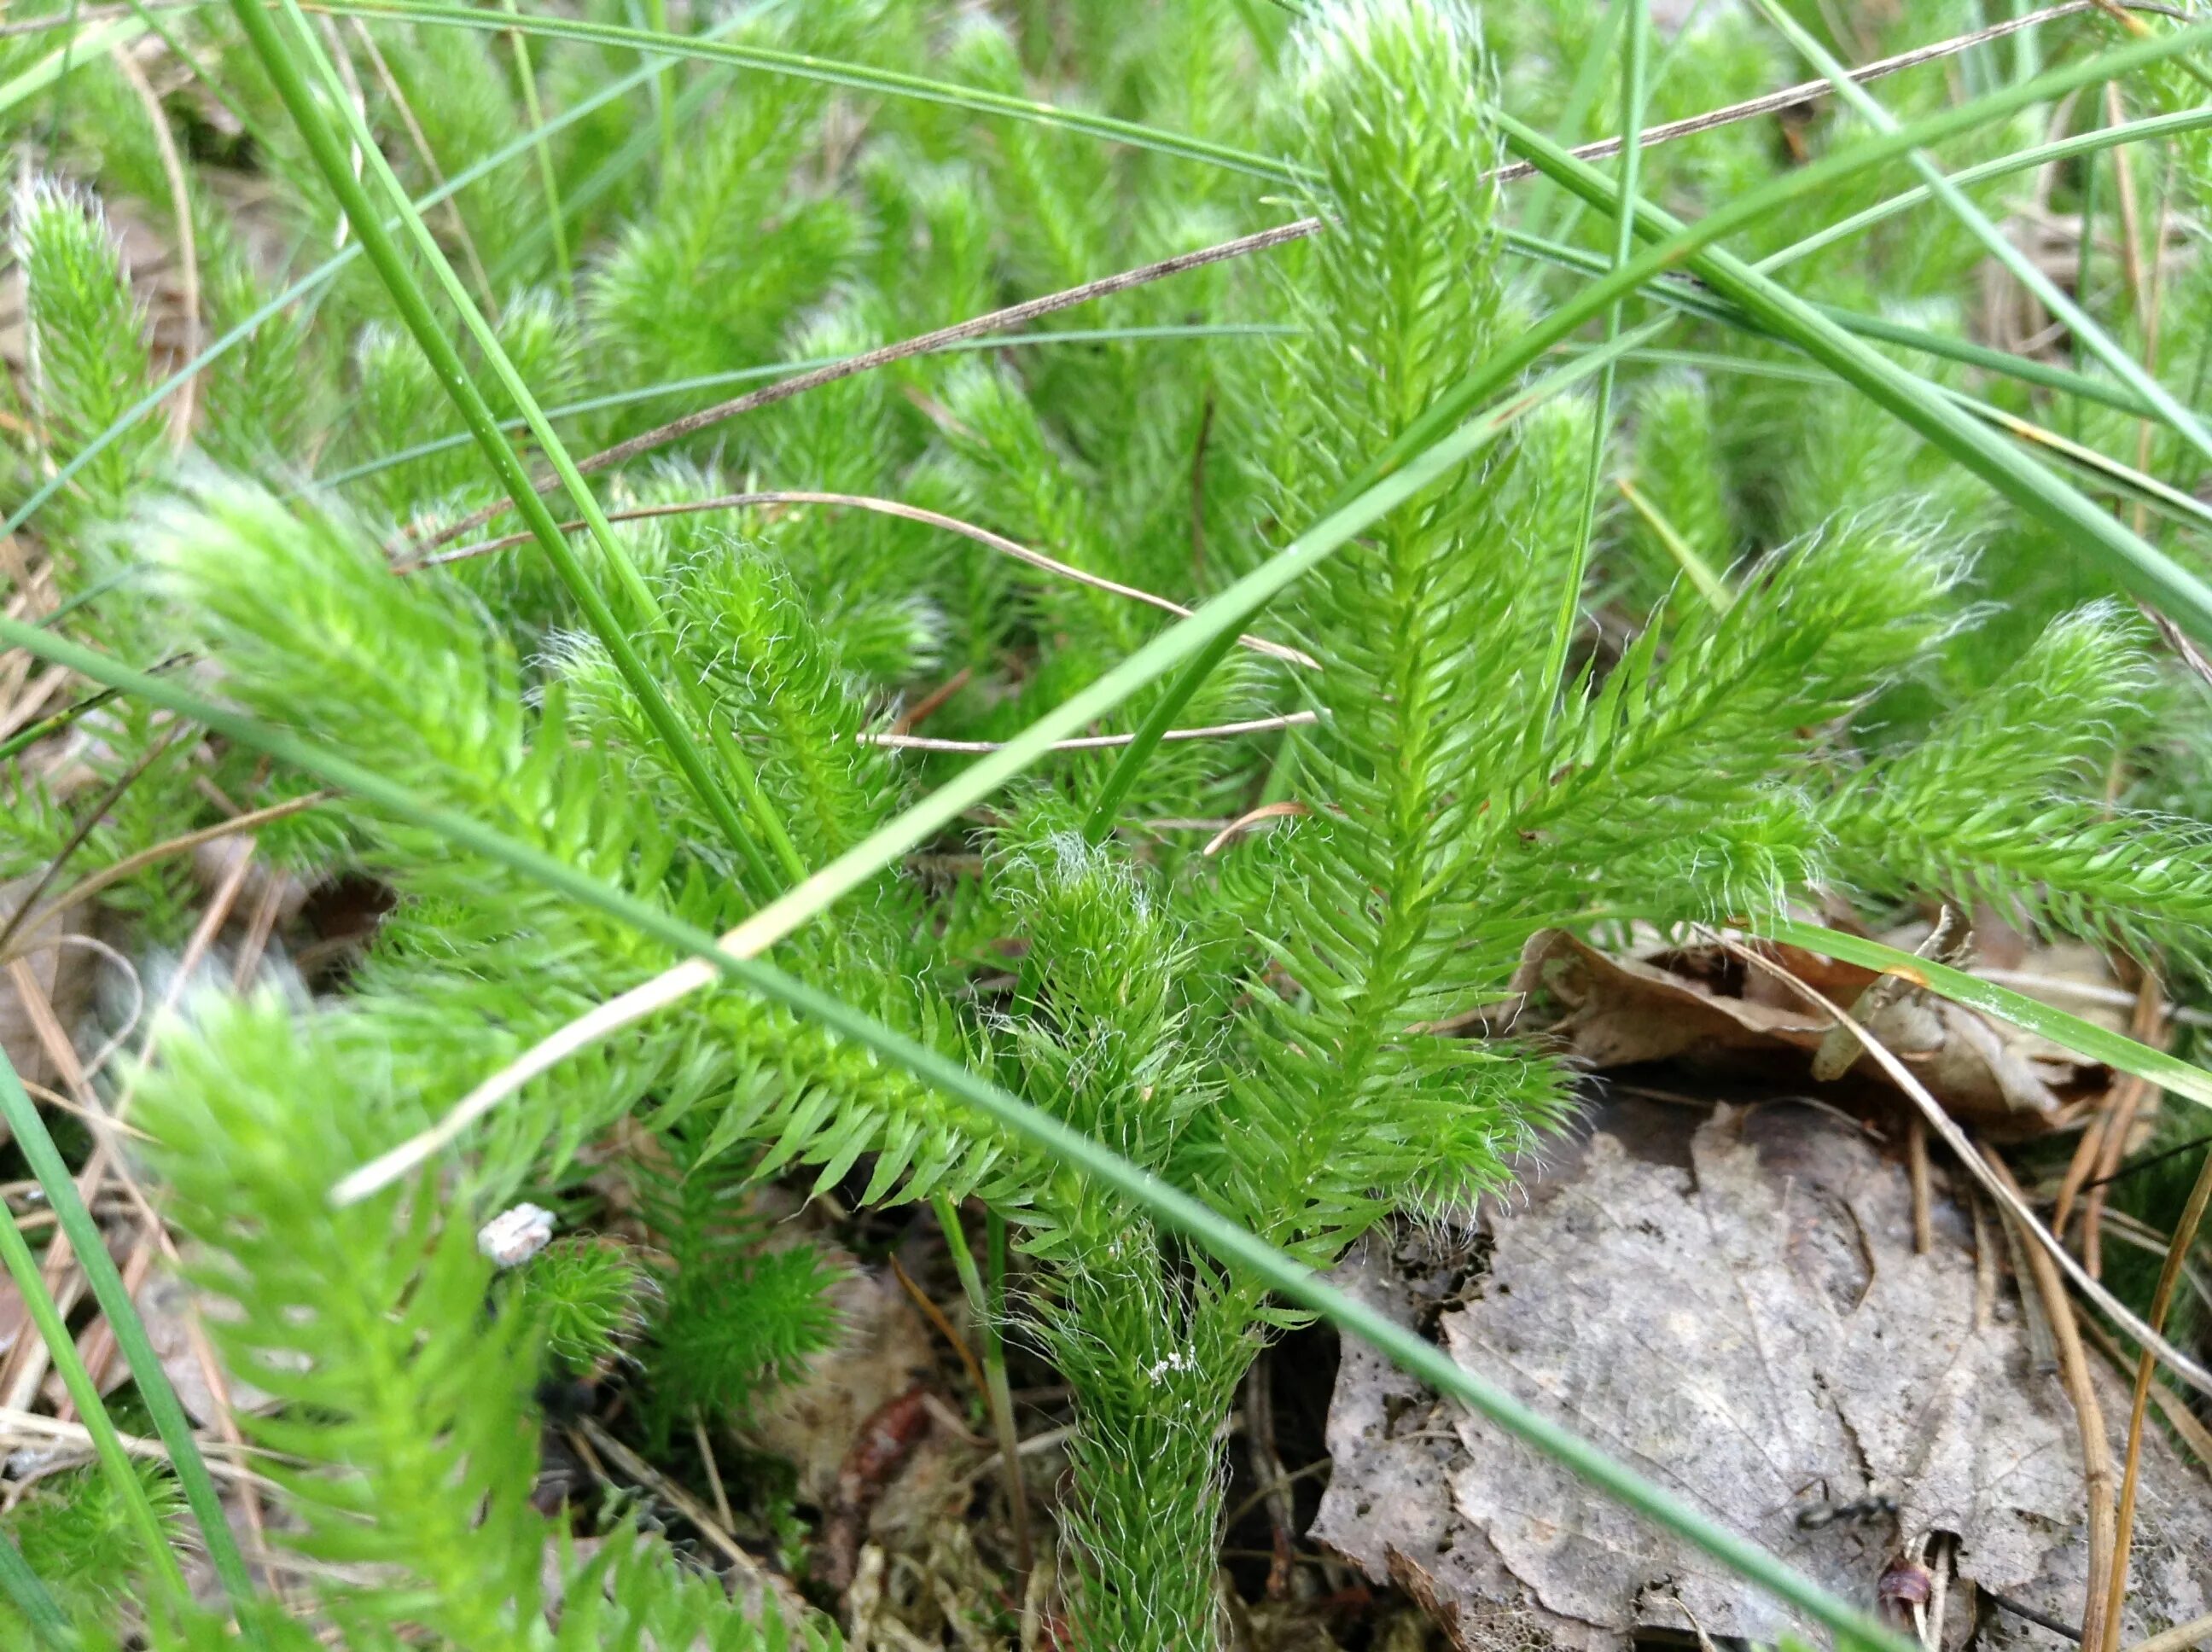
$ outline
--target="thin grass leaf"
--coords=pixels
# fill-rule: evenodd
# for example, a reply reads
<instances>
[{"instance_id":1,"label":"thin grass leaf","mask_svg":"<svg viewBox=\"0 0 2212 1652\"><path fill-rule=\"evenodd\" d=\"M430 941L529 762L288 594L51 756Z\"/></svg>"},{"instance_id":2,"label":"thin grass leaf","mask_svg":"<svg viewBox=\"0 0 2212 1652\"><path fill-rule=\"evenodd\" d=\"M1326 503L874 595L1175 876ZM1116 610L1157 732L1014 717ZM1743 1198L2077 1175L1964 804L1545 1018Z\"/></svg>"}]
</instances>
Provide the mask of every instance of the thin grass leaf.
<instances>
[{"instance_id":1,"label":"thin grass leaf","mask_svg":"<svg viewBox=\"0 0 2212 1652\"><path fill-rule=\"evenodd\" d=\"M2212 459L2212 434L2186 409L1995 226L1923 149L1916 146L1905 157L1951 215L2132 391L2152 404L2160 419L2207 459ZM1863 89L1816 39L1772 0L1752 0L1759 13L1833 84L1841 97L1880 131L1897 132L1899 123L1872 94Z\"/></svg>"},{"instance_id":2,"label":"thin grass leaf","mask_svg":"<svg viewBox=\"0 0 2212 1652\"><path fill-rule=\"evenodd\" d=\"M2008 153L1948 174L1953 185L1967 185L2100 152L2127 143L2153 143L2212 125L2212 105L2142 118L2117 125L2101 126ZM1923 183L1873 204L1759 260L1755 267L1766 274L1851 237L1933 197L1935 190ZM2084 235L2085 248L2094 238Z\"/></svg>"},{"instance_id":3,"label":"thin grass leaf","mask_svg":"<svg viewBox=\"0 0 2212 1652\"><path fill-rule=\"evenodd\" d=\"M1617 363L1609 361L1599 379L1589 463L1584 479L1576 544L1565 576L1544 683L1565 688L1566 664L1580 607L1595 523L1598 490L1609 439ZM1641 152L1638 139L1644 122L1649 21L1649 0L1628 0L1626 7L1607 8L1609 25L1626 9L1627 20L1621 125L1620 199L1626 203L1638 194ZM1634 216L1624 208L1616 214L1612 264L1616 270L1632 260L1635 246ZM1618 340L1622 319L1622 303L1617 300L1607 311L1604 336L1608 345ZM1540 713L1547 726L1556 701L1547 692Z\"/></svg>"},{"instance_id":4,"label":"thin grass leaf","mask_svg":"<svg viewBox=\"0 0 2212 1652\"><path fill-rule=\"evenodd\" d=\"M549 38L578 40L672 57L729 64L835 86L936 104L980 115L1009 118L1070 130L1136 148L1267 178L1281 176L1281 164L1244 150L1110 117L839 60L586 20L540 15L524 18L407 0L324 0L318 8L337 15L401 19L497 33L514 30Z\"/></svg>"},{"instance_id":5,"label":"thin grass leaf","mask_svg":"<svg viewBox=\"0 0 2212 1652\"><path fill-rule=\"evenodd\" d=\"M1668 262L1683 262L1716 291L1796 345L2012 501L2051 524L2104 564L2121 585L2167 613L2193 635L2212 641L2212 589L2117 521L2084 495L1983 426L1929 384L1872 350L1833 322L1739 259L1708 246L1711 235L1694 234L1659 208L1638 203L1639 230L1654 241L1646 259L1665 250ZM2045 100L2206 43L2212 27L2200 25L2124 47L1981 100L1972 108L1991 112ZM1617 193L1611 181L1507 113L1495 115L1508 145L1600 206L1611 203ZM1889 144L1908 139L1915 128L1909 126L1873 140ZM1693 228L1700 231L1733 211L1723 208ZM1913 125L1925 131L1942 125L1939 118Z\"/></svg>"},{"instance_id":6,"label":"thin grass leaf","mask_svg":"<svg viewBox=\"0 0 2212 1652\"><path fill-rule=\"evenodd\" d=\"M447 337L334 133L283 38L258 0L234 0L232 9L331 191L343 208L404 322L578 605L701 801L765 888L779 879L620 622L561 534L451 340ZM567 454L435 244L422 218L383 161L372 135L356 125L355 137L464 317L471 322L481 345L552 456L574 476ZM656 635L665 634L652 595L605 528L610 566L628 571L632 604ZM330 69L312 33L290 9L309 61ZM571 489L587 519L599 508L579 477ZM342 90L334 101L343 114L353 114ZM750 774L741 757L733 774Z\"/></svg>"},{"instance_id":7,"label":"thin grass leaf","mask_svg":"<svg viewBox=\"0 0 2212 1652\"><path fill-rule=\"evenodd\" d=\"M27 1565L14 1540L0 1536L0 1588L20 1614L28 1622L40 1645L56 1649L75 1646L75 1637L44 1584Z\"/></svg>"},{"instance_id":8,"label":"thin grass leaf","mask_svg":"<svg viewBox=\"0 0 2212 1652\"><path fill-rule=\"evenodd\" d=\"M1903 978L1910 983L2002 1019L2120 1072L2136 1075L2207 1107L2212 1107L2212 1074L2130 1038L1971 974L1874 941L1796 920L1774 919L1763 921L1758 930L1764 938Z\"/></svg>"},{"instance_id":9,"label":"thin grass leaf","mask_svg":"<svg viewBox=\"0 0 2212 1652\"><path fill-rule=\"evenodd\" d=\"M96 1388L78 1355L74 1340L44 1283L37 1260L22 1236L12 1211L0 1213L0 1257L23 1299L32 1325L43 1341L92 1441L95 1455L137 1530L150 1561L178 1599L187 1591L181 1569Z\"/></svg>"},{"instance_id":10,"label":"thin grass leaf","mask_svg":"<svg viewBox=\"0 0 2212 1652\"><path fill-rule=\"evenodd\" d=\"M113 18L92 27L82 39L75 35L49 55L0 85L0 114L61 82L72 70L87 63L100 61L112 46L125 44L146 32L148 25L136 17Z\"/></svg>"},{"instance_id":11,"label":"thin grass leaf","mask_svg":"<svg viewBox=\"0 0 2212 1652\"><path fill-rule=\"evenodd\" d=\"M438 806L313 743L226 709L168 683L132 672L89 649L0 615L0 641L106 684L119 688L302 770L471 851L497 860L687 954L699 965L861 1044L1107 1187L1292 1303L1370 1343L1402 1369L1480 1412L1614 1498L1840 1636L1883 1652L1910 1652L1905 1643L1759 1546L1741 1538L1589 1442L1459 1365L1416 1333L1327 1283L1322 1277L1191 1196L950 1060L770 966L738 956L707 933L460 813Z\"/></svg>"},{"instance_id":12,"label":"thin grass leaf","mask_svg":"<svg viewBox=\"0 0 2212 1652\"><path fill-rule=\"evenodd\" d=\"M188 1420L106 1245L36 1108L31 1102L11 1062L0 1054L0 1112L38 1181L120 1349L201 1530L206 1551L226 1593L237 1603L251 1599L254 1589Z\"/></svg>"}]
</instances>

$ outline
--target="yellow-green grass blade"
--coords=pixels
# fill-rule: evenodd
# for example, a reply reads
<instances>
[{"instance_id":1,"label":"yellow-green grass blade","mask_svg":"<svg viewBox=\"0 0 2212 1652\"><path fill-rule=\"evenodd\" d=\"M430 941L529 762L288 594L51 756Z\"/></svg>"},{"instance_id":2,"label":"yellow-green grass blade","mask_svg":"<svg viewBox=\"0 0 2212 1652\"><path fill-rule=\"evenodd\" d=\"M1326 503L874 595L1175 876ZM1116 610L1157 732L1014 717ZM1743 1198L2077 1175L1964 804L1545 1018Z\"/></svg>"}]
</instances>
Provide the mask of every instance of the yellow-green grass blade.
<instances>
[{"instance_id":1,"label":"yellow-green grass blade","mask_svg":"<svg viewBox=\"0 0 2212 1652\"><path fill-rule=\"evenodd\" d=\"M1757 932L1766 938L1891 975L2025 1029L2113 1069L2139 1077L2203 1105L2212 1107L2212 1074L2133 1039L1955 968L1865 938L1794 920L1763 920Z\"/></svg>"}]
</instances>

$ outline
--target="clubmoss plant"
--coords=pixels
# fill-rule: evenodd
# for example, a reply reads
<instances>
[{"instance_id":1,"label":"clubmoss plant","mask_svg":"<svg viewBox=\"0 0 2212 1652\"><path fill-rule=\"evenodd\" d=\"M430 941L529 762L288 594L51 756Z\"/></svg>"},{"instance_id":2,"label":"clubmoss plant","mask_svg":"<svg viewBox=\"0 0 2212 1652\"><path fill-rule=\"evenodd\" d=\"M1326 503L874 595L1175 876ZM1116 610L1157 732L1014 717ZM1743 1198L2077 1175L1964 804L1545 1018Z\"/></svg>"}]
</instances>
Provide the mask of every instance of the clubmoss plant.
<instances>
[{"instance_id":1,"label":"clubmoss plant","mask_svg":"<svg viewBox=\"0 0 2212 1652\"><path fill-rule=\"evenodd\" d=\"M164 112L187 144L204 337L243 328L199 378L189 442L148 405L177 361L174 295L125 248L167 225L169 180L142 103L103 55L35 94L0 95L23 325L0 392L9 600L125 664L176 674L255 725L308 738L651 910L721 933L840 859L971 760L1158 641L1172 622L1155 605L1068 580L987 540L1195 607L1266 565L1375 478L1471 374L1583 291L1614 256L1615 225L1570 190L1503 177L1524 123L1569 142L1600 136L1623 101L1607 9L1591 0L780 0L678 19L665 42L765 55L670 60L559 31L635 23L623 0L514 22L530 67L495 33L425 10L338 9L285 49L328 58L408 188L485 169L421 216L502 349L575 454L812 364L1291 218L1319 230L1261 258L1133 285L1061 321L854 374L594 475L616 533L574 540L585 577L616 584L618 548L650 593L640 683L532 544L424 562L440 526L500 501L453 386L404 324L390 272L349 256L350 226L269 81L270 61L219 8L163 14ZM787 975L957 1063L1322 1269L1381 1222L1463 1217L1572 1107L1572 1074L1516 1033L1541 932L1753 929L1820 899L1874 919L1941 898L2123 949L2201 993L2212 861L2197 687L2155 626L2112 598L2112 565L1998 497L1959 454L1741 313L1667 275L1661 340L1619 353L1611 402L1503 374L1475 454L1334 547L1249 627L1277 651L1234 650L1175 708L1183 734L1121 770L1123 747L1062 750L854 889L771 952ZM1003 1328L1048 1362L1074 1395L1060 1588L1074 1643L1206 1652L1220 1644L1224 1425L1247 1369L1299 1316L1073 1165L993 1125L975 1105L776 1003L719 987L663 1008L538 1075L445 1153L374 1197L329 1192L505 1063L678 961L606 911L356 797L267 823L257 853L307 876L372 879L392 902L374 935L292 994L204 994L161 1027L131 1084L145 1163L231 1366L272 1405L246 1421L276 1450L277 1541L309 1562L286 1603L70 1596L90 1645L741 1649L831 1643L823 1625L747 1610L638 1514L607 1527L535 1503L547 1376L593 1375L633 1395L641 1449L665 1462L679 1424L741 1425L839 1333L821 1252L781 1242L757 1212L771 1181L844 1209L980 1201L1022 1254ZM1789 193L1869 131L1847 112L1729 122L1639 162L1644 197L1680 217L1778 191L1734 248L1882 342L1915 394L1958 416L2059 427L2107 458L2171 483L2138 530L2179 580L2204 568L2193 447L2047 359L1997 355L1978 334L1980 247L1937 206L1904 210L1859 243L1796 259L1797 244L1913 184L1901 156ZM309 782L242 740L73 686L9 749L2 873L61 889L227 817L299 799ZM1660 33L1641 89L1654 122L1749 98L1789 79L1792 58L1744 9L1710 5ZM2099 267L2082 301L2184 400L2202 400L2197 320L2212 302L2201 258L2174 264L2162 330ZM42 1491L11 1527L40 1573L131 1565L94 1481ZM790 860L744 856L640 701L659 695L696 750L738 752ZM102 898L149 944L173 944L198 896L183 861L155 853ZM1900 120L2025 78L2029 59L1975 58L1973 89L1917 70L1880 84ZM562 1236L509 1272L474 1237L491 1214L526 1196L562 1211ZM1961 131L1950 164L2001 157L2045 140L2019 111ZM1905 9L1887 51L1976 26L1961 0ZM2132 112L2186 109L2196 83L2160 70L2116 80ZM2084 15L2039 35L2045 64L2110 49L2109 20ZM1087 735L1123 736L1170 701L1172 671L1140 683ZM2212 187L2190 134L2170 197L2184 215ZM294 274L338 259L306 300L246 325ZM0 83L44 60L43 37L0 35ZM985 100L1032 99L1082 113L1083 128ZM511 428L518 400L461 355ZM981 537L870 507L915 506Z\"/></svg>"}]
</instances>

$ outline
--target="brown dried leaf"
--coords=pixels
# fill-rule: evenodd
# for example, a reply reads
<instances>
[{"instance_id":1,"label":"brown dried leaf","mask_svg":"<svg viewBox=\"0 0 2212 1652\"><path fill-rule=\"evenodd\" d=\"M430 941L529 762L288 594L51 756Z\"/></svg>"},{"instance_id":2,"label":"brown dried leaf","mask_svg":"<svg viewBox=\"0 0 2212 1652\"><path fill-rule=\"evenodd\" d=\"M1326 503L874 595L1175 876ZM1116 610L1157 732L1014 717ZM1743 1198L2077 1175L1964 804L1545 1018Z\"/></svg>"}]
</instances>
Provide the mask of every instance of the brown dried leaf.
<instances>
[{"instance_id":1,"label":"brown dried leaf","mask_svg":"<svg viewBox=\"0 0 2212 1652\"><path fill-rule=\"evenodd\" d=\"M1908 1178L1844 1120L1798 1102L1711 1114L1626 1102L1528 1191L1526 1203L1484 1213L1492 1250L1479 1273L1409 1242L1391 1260L1371 1246L1346 1266L1352 1288L1418 1324L1430 1309L1454 1358L1607 1449L1729 1527L1776 1552L1839 1594L1871 1606L1881 1573L1906 1543L1941 1530L1960 1537L1961 1575L2062 1619L2079 1619L2086 1558L2078 1443L2072 1411L2052 1376L2033 1370L2013 1295L1978 1285L1970 1218L1956 1203L1937 1202L1934 1250L1914 1255ZM1486 1421L1443 1406L1357 1347L1346 1347L1328 1431L1336 1472L1313 1531L1379 1579L1416 1564L1471 1646L1596 1646L1643 1628L1771 1640L1812 1629L1694 1551L1651 1530ZM2212 1606L2212 1497L2161 1436L2148 1440L2128 1639ZM1797 1517L1814 1503L1847 1504L1872 1495L1895 1498L1898 1513L1803 1529ZM1984 1646L2029 1643L2018 1619L1986 1618ZM1957 1646L1968 1626L1961 1600L1945 1642ZM2125 1401L2112 1382L2106 1415L2124 1418Z\"/></svg>"},{"instance_id":2,"label":"brown dried leaf","mask_svg":"<svg viewBox=\"0 0 2212 1652\"><path fill-rule=\"evenodd\" d=\"M1797 999L1779 1000L1759 975L1722 968L1712 955L1671 951L1638 960L1612 957L1561 932L1549 932L1531 944L1516 984L1526 991L1542 985L1567 1009L1551 1029L1577 1059L1598 1070L1659 1060L1743 1072L1794 1085L1808 1080L1828 1030L1827 1020ZM1871 1011L1866 1023L1956 1117L2017 1132L2042 1127L2063 1105L2057 1086L2097 1088L2087 1078L2105 1069L2069 1066L2040 1058L2045 1051L1967 1008L1923 993L1906 991ZM1779 947L1784 966L1839 1004L1852 1005L1877 979L1872 971ZM1879 1090L1888 1088L1878 1069L1862 1059L1848 1072Z\"/></svg>"}]
</instances>

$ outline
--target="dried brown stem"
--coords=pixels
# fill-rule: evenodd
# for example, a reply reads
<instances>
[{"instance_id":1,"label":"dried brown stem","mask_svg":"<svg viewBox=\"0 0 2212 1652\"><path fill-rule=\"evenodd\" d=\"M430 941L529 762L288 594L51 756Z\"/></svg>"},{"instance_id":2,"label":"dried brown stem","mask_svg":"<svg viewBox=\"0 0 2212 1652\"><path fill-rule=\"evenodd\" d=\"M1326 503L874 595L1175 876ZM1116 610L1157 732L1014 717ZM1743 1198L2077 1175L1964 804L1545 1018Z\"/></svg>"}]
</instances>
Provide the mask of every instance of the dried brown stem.
<instances>
[{"instance_id":1,"label":"dried brown stem","mask_svg":"<svg viewBox=\"0 0 2212 1652\"><path fill-rule=\"evenodd\" d=\"M1310 710L1229 724L1167 731L1158 738L1164 742L1182 742L1279 730L1318 722L1318 714ZM895 749L972 754L987 753L1001 750L1001 743L948 739L881 732L863 732L854 737L860 743ZM1107 750L1127 745L1136 738L1132 732L1072 738L1054 743L1047 750L1060 751Z\"/></svg>"},{"instance_id":2,"label":"dried brown stem","mask_svg":"<svg viewBox=\"0 0 2212 1652\"><path fill-rule=\"evenodd\" d=\"M2116 1553L2111 1450L2070 1300L2048 1251L2033 1244L2023 1247L2033 1285L2050 1319L2057 1342L2061 1377L2075 1411L2083 1460L2088 1535L2087 1582L2081 1627L2081 1645L2089 1652L2103 1646L2108 1587ZM2010 1194L2019 1199L2020 1189L2008 1168L1993 1150L1982 1149L1982 1160Z\"/></svg>"},{"instance_id":3,"label":"dried brown stem","mask_svg":"<svg viewBox=\"0 0 2212 1652\"><path fill-rule=\"evenodd\" d=\"M1019 562L1085 586L1152 606L1180 617L1188 617L1193 610L1162 596L1073 567L987 529L934 511L877 496L788 489L738 493L606 513L608 522L627 522L764 506L809 504L860 509L909 520L957 534ZM531 541L534 535L518 532L394 566L393 572L403 574L501 550ZM1253 651L1313 670L1319 663L1305 653L1248 635L1237 640ZM581 518L561 524L562 532L580 531L588 525Z\"/></svg>"},{"instance_id":4,"label":"dried brown stem","mask_svg":"<svg viewBox=\"0 0 2212 1652\"><path fill-rule=\"evenodd\" d=\"M2108 1652L2116 1652L2119 1638L2147 1407L2154 1373L2154 1363L2147 1352L2138 1357L2133 1387L2124 1464L2118 1505L2110 1580L2106 1598L2104 1645ZM2208 1151L2169 1245L2148 1315L2152 1327L2162 1330L2183 1266L2212 1200L2212 1151Z\"/></svg>"}]
</instances>

